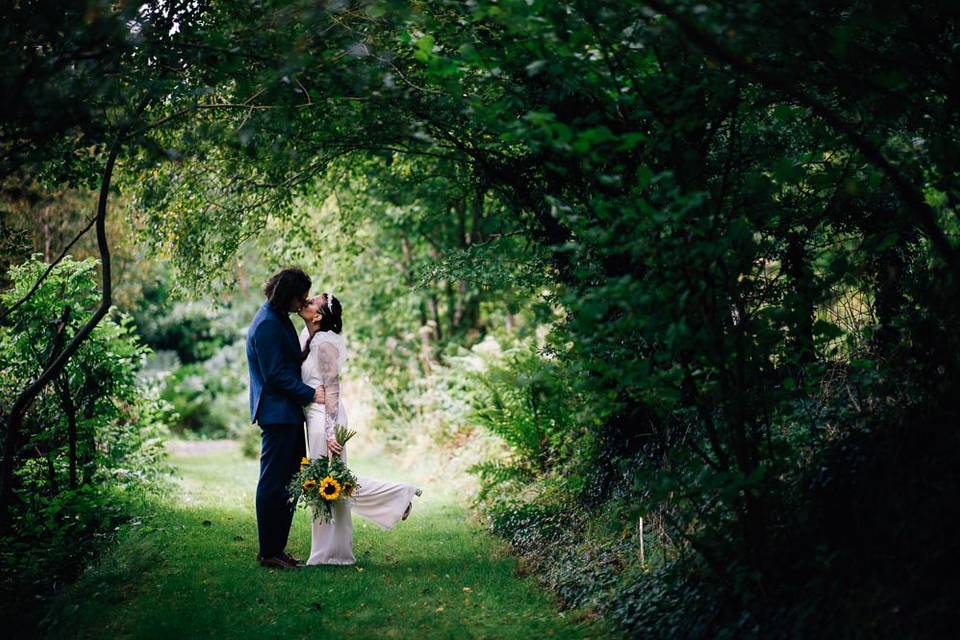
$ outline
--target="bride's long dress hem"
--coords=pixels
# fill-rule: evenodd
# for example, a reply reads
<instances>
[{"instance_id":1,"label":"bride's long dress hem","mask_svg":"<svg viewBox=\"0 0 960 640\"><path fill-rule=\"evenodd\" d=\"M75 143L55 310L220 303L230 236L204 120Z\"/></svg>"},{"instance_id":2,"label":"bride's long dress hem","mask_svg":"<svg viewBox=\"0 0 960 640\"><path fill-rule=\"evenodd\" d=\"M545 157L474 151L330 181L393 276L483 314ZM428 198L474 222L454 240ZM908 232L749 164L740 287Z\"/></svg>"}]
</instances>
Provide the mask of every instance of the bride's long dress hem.
<instances>
[{"instance_id":1,"label":"bride's long dress hem","mask_svg":"<svg viewBox=\"0 0 960 640\"><path fill-rule=\"evenodd\" d=\"M306 566L351 566L356 564L355 560L346 561L342 560L328 560L324 561L308 561Z\"/></svg>"}]
</instances>

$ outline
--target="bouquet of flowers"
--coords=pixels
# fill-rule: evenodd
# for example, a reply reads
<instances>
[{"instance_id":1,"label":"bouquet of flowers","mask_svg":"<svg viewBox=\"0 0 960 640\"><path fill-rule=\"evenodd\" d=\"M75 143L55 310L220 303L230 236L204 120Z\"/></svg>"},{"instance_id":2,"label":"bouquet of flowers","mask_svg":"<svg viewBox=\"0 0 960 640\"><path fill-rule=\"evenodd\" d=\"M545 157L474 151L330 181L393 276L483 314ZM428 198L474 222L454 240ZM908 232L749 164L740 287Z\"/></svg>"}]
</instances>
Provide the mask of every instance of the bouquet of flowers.
<instances>
[{"instance_id":1,"label":"bouquet of flowers","mask_svg":"<svg viewBox=\"0 0 960 640\"><path fill-rule=\"evenodd\" d=\"M330 455L312 460L306 457L302 459L299 472L295 475L288 488L292 501L303 507L309 506L312 510L314 518L326 523L333 522L333 506L337 501L349 498L358 485L356 478L338 454L332 453ZM357 433L341 425L336 425L334 434L338 443L342 446Z\"/></svg>"}]
</instances>

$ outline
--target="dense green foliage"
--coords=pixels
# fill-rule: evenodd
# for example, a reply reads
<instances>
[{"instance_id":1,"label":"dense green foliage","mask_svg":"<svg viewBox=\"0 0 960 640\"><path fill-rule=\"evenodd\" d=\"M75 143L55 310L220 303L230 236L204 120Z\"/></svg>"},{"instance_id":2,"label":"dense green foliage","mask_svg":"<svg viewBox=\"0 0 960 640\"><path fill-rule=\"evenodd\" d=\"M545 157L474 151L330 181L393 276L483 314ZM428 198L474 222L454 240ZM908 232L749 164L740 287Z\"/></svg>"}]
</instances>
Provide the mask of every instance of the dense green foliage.
<instances>
[{"instance_id":1,"label":"dense green foliage","mask_svg":"<svg viewBox=\"0 0 960 640\"><path fill-rule=\"evenodd\" d=\"M145 496L162 489L163 451L162 440L170 420L169 407L157 398L157 390L146 387L135 377L147 350L134 336L129 317L119 313L99 325L61 374L30 409L15 458L17 504L15 508L13 533L4 537L0 581L5 618L12 626L28 623L43 596L78 575L119 524L142 510ZM75 331L98 298L95 260L61 262L7 326L0 328L0 405L6 411L12 399L27 382L36 377L54 350L63 345L63 334ZM13 288L2 295L5 304L22 297L47 265L31 260L11 270Z\"/></svg>"},{"instance_id":2,"label":"dense green foliage","mask_svg":"<svg viewBox=\"0 0 960 640\"><path fill-rule=\"evenodd\" d=\"M582 504L585 522L602 513L629 536L645 516L653 547L664 546L661 578L623 570L615 607L628 628L687 638L725 627L741 634L778 634L823 623L811 611L831 614L841 634L854 634L902 592L901 573L869 571L868 548L844 544L830 533L856 525L832 512L831 501L861 501L871 481L886 487L899 474L894 464L872 468L865 486L839 481L851 463L842 452L854 447L868 457L888 439L917 443L914 464L955 448L948 434L916 427L957 421L950 395L958 373L951 324L957 320L955 214L949 204L956 174L948 140L955 140L947 86L906 72L919 56L934 69L951 42L949 27L908 7L897 13L864 5L847 14L813 7L806 13L780 5L677 14L681 28L646 10L573 5L558 11L528 3L500 3L459 10L449 6L408 16L424 33L391 51L404 66L408 161L388 155L389 176L373 161L362 187L362 225L380 219L375 240L405 227L420 240L393 240L394 262L429 255L438 238L473 225L496 236L491 243L446 243L413 300L395 294L396 280L378 276L381 313L428 297L435 286L477 286L493 308L477 324L482 332L516 292L546 273L555 284L545 300L564 309L544 348L570 388L527 381L518 363L508 376L488 375L489 394L477 394L478 417L514 446L518 501L565 511ZM937 600L897 608L908 627L936 629L950 602ZM840 612L818 603L849 588L850 580L872 585L853 608ZM486 465L487 494L509 502L504 466ZM480 192L480 212L457 219L467 184ZM916 19L935 44L922 53L901 43L917 36ZM912 574L906 548L881 544L904 573ZM940 95L932 104L884 100L890 93ZM916 497L908 481L887 495L890 505ZM408 323L405 360L416 358L418 332ZM802 45L802 65L788 66L779 52ZM937 540L946 534L934 516L922 520ZM514 529L523 539L540 526L535 518ZM413 382L396 406L416 407ZM887 61L881 68L865 64L864 49ZM576 446L548 434L556 425ZM675 605L649 605L650 592ZM561 553L570 538L558 534L555 545ZM516 269L497 268L517 253ZM618 563L632 565L631 552L621 552ZM587 560L570 568L590 575ZM376 132L385 145L396 130ZM560 422L537 407L567 415ZM747 41L765 45L741 54ZM921 570L925 590L936 582ZM541 271L525 267L543 256ZM432 318L420 311L425 334ZM934 481L950 487L952 474ZM456 304L435 303L450 314ZM851 564L827 564L836 555Z\"/></svg>"},{"instance_id":3,"label":"dense green foliage","mask_svg":"<svg viewBox=\"0 0 960 640\"><path fill-rule=\"evenodd\" d=\"M944 523L955 508L958 413L960 290L957 50L958 11L950 2L551 2L536 0L411 3L274 1L255 3L146 4L136 11L92 3L88 20L33 17L24 6L3 11L12 104L0 134L4 176L20 171L52 184L91 182L116 135L127 144L120 179L147 247L177 269L177 286L207 295L237 278L236 257L264 228L275 237L265 252L301 262L344 301L344 320L377 406L376 425L401 442L425 432L446 445L464 442L481 426L500 437L510 453L476 465L492 526L516 544L570 603L591 603L634 634L673 637L811 635L828 625L835 636L937 637L960 606L939 588L942 567L957 567L960 553ZM212 327L179 321L162 338L187 361L205 359L236 335L208 333L209 352L191 341ZM184 390L206 364L175 374L172 392L194 402ZM83 91L85 109L63 110L63 101ZM71 114L40 127L32 114ZM638 558L640 518L645 522L645 563ZM201 412L192 429L211 421Z\"/></svg>"},{"instance_id":4,"label":"dense green foliage","mask_svg":"<svg viewBox=\"0 0 960 640\"><path fill-rule=\"evenodd\" d=\"M216 306L213 301L175 302L167 295L162 299L143 304L135 312L138 333L147 345L156 352L156 356L148 365L148 372L158 378L162 385L161 397L171 404L177 416L171 429L179 436L233 437L249 429L249 417L242 409L247 401L246 359L243 334L239 326L244 320L235 309L246 307L238 301L232 307ZM253 316L249 311L244 316Z\"/></svg>"}]
</instances>

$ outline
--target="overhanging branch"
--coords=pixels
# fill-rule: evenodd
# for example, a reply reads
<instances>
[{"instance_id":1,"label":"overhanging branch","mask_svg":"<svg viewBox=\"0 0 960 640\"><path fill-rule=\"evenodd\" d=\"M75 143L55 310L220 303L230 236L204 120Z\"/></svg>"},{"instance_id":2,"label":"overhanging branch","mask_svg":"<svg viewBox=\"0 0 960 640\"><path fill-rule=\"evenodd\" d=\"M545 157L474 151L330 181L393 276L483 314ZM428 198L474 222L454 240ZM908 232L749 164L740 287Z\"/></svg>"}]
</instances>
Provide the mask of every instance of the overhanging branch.
<instances>
[{"instance_id":1,"label":"overhanging branch","mask_svg":"<svg viewBox=\"0 0 960 640\"><path fill-rule=\"evenodd\" d=\"M16 397L6 418L6 427L4 435L2 457L0 461L0 531L4 531L9 524L9 509L13 496L14 465L20 427L24 416L29 407L43 388L59 375L69 360L109 311L112 303L112 287L110 253L106 232L107 205L115 162L126 139L126 134L148 105L150 96L142 99L128 123L119 130L109 152L102 175L95 223L101 262L102 284L101 302L91 318L83 325L70 341L45 369L35 381L30 384Z\"/></svg>"},{"instance_id":2,"label":"overhanging branch","mask_svg":"<svg viewBox=\"0 0 960 640\"><path fill-rule=\"evenodd\" d=\"M55 267L58 264L64 259L69 251L79 240L84 235L93 227L97 219L95 216L74 238L63 250L57 258L51 263L26 294L15 303L5 310L0 313L0 324L19 307L23 305L39 288Z\"/></svg>"},{"instance_id":3,"label":"overhanging branch","mask_svg":"<svg viewBox=\"0 0 960 640\"><path fill-rule=\"evenodd\" d=\"M960 257L937 222L936 213L927 203L922 192L884 153L879 147L857 130L855 126L816 97L801 91L785 77L767 71L720 42L669 4L661 0L647 0L646 4L673 21L686 36L700 49L763 85L773 88L809 108L829 125L846 137L859 152L886 175L905 204L916 214L918 225L930 239L935 249L947 263L956 275L960 275Z\"/></svg>"}]
</instances>

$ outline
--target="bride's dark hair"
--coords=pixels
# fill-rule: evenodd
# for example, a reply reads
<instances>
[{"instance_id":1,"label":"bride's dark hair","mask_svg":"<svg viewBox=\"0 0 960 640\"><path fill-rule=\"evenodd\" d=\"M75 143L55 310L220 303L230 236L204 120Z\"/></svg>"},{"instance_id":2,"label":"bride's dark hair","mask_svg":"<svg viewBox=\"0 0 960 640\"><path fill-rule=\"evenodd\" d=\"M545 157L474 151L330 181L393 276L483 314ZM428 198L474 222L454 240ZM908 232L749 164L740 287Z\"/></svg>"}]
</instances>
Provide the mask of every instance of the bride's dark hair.
<instances>
[{"instance_id":1,"label":"bride's dark hair","mask_svg":"<svg viewBox=\"0 0 960 640\"><path fill-rule=\"evenodd\" d=\"M321 315L319 326L319 331L332 331L335 333L340 334L342 330L342 307L340 301L333 295L324 293L323 297L327 300L318 304L318 309ZM308 341L303 350L301 356L301 360L305 360L309 354L312 341L316 334L316 332Z\"/></svg>"},{"instance_id":2,"label":"bride's dark hair","mask_svg":"<svg viewBox=\"0 0 960 640\"><path fill-rule=\"evenodd\" d=\"M327 299L327 304L322 304L318 307L321 314L320 326L319 327L321 331L332 331L338 334L342 332L342 307L340 301L335 296L326 293L322 295Z\"/></svg>"}]
</instances>

